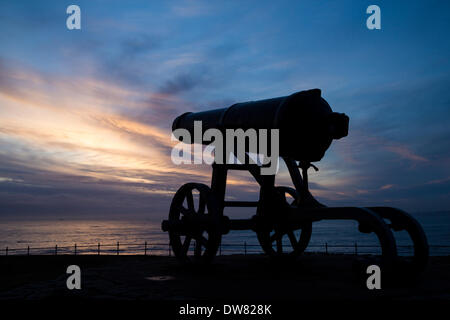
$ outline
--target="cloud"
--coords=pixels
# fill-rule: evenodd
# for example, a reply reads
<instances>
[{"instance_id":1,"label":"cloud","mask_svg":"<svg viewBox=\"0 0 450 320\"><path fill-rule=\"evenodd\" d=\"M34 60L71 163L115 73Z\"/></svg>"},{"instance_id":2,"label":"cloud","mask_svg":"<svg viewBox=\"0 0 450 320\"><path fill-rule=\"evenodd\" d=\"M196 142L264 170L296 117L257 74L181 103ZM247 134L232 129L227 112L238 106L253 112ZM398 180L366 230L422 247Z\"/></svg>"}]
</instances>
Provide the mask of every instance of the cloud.
<instances>
[{"instance_id":1,"label":"cloud","mask_svg":"<svg viewBox=\"0 0 450 320\"><path fill-rule=\"evenodd\" d=\"M193 0L184 0L172 6L172 12L176 15L182 17L196 17L205 15L210 13L211 12L211 8L207 6L208 5L204 2L197 1Z\"/></svg>"},{"instance_id":2,"label":"cloud","mask_svg":"<svg viewBox=\"0 0 450 320\"><path fill-rule=\"evenodd\" d=\"M432 184L430 185L440 184L444 184L450 182L450 177L446 177L448 178L438 179L432 180L427 182L426 184Z\"/></svg>"},{"instance_id":3,"label":"cloud","mask_svg":"<svg viewBox=\"0 0 450 320\"><path fill-rule=\"evenodd\" d=\"M397 145L393 145L389 146L390 145L383 147L387 150L402 157L412 161L424 162L428 161L427 159L414 153L405 146Z\"/></svg>"},{"instance_id":4,"label":"cloud","mask_svg":"<svg viewBox=\"0 0 450 320\"><path fill-rule=\"evenodd\" d=\"M113 50L111 48L104 46L94 51L92 57L94 64L98 69L98 74L107 79L115 79L119 84L131 86L143 86L148 85L146 78L146 73L144 68L152 68L151 64L146 64L147 61L146 56L158 49L161 45L162 39L156 35L142 33L124 37L118 39L118 47Z\"/></svg>"},{"instance_id":5,"label":"cloud","mask_svg":"<svg viewBox=\"0 0 450 320\"><path fill-rule=\"evenodd\" d=\"M17 67L3 68L0 84L0 104L2 105L0 123L0 204L5 215L17 212L80 212L91 213L98 210L105 212L131 211L137 214L148 212L161 216L163 209L169 206L170 198L180 185L180 181L193 181L209 183L210 175L208 166L174 166L170 160L170 152L174 143L170 141L170 128L160 128L161 124L156 125L158 114L164 114L165 103L180 102L179 98L168 94L141 92L121 87L96 79L67 79L54 74L43 74L34 69ZM247 179L229 178L229 185L237 188L241 194L254 190L248 187ZM142 112L148 109L156 116L149 120L125 115L137 111ZM14 65L3 59L3 65Z\"/></svg>"},{"instance_id":6,"label":"cloud","mask_svg":"<svg viewBox=\"0 0 450 320\"><path fill-rule=\"evenodd\" d=\"M161 88L160 92L167 94L178 94L192 89L198 85L202 84L202 77L200 76L196 77L190 74L181 74L172 79L168 80Z\"/></svg>"}]
</instances>

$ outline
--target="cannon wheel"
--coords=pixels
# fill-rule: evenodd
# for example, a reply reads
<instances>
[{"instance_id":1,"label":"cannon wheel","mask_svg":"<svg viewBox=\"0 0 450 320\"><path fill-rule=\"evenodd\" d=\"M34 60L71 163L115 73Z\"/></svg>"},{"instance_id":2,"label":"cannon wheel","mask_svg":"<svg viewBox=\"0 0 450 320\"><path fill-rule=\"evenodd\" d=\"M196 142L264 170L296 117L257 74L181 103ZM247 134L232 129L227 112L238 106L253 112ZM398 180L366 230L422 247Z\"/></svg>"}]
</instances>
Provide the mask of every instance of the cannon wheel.
<instances>
[{"instance_id":1,"label":"cannon wheel","mask_svg":"<svg viewBox=\"0 0 450 320\"><path fill-rule=\"evenodd\" d=\"M220 221L220 212L218 204L215 197L210 188L206 185L198 183L188 183L179 188L174 197L171 204L169 216L169 221L180 220L192 221L193 228L184 234L174 231L169 231L170 244L175 255L181 262L210 262L214 257L220 245L221 239L221 233L218 231L217 224L212 224L207 228L203 229L195 227L195 218L202 218L209 217L214 219L211 221ZM193 251L189 250L193 244Z\"/></svg>"},{"instance_id":2,"label":"cannon wheel","mask_svg":"<svg viewBox=\"0 0 450 320\"><path fill-rule=\"evenodd\" d=\"M301 229L299 238L295 235L295 229L285 230L259 231L257 234L258 240L265 253L272 257L296 257L303 253L310 241L312 230L312 221L304 224ZM280 186L274 188L282 195L288 206L294 206L298 200L299 196L296 190L290 187ZM290 195L293 201L289 201L286 195ZM283 244L284 240L289 245L287 246Z\"/></svg>"}]
</instances>

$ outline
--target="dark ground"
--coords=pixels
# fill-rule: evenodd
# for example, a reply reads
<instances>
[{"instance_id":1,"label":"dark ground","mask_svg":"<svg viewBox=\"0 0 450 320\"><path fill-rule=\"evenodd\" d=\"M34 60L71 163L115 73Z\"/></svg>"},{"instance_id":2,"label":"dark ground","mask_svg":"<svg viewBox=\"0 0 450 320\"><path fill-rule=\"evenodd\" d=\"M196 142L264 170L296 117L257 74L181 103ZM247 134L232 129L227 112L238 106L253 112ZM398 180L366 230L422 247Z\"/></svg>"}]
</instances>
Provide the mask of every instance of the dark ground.
<instances>
[{"instance_id":1,"label":"dark ground","mask_svg":"<svg viewBox=\"0 0 450 320\"><path fill-rule=\"evenodd\" d=\"M289 264L272 263L267 257L256 255L238 255L217 257L213 264L206 267L197 265L182 266L172 257L144 256L8 256L0 257L0 299L140 299L163 300L232 300L237 301L252 300L257 301L280 300L370 300L374 299L399 300L450 300L450 257L432 257L427 271L417 279L409 277L395 283L387 283L382 274L382 290L368 290L365 285L365 277L362 281L354 271L354 255L336 255L308 254ZM66 267L72 264L80 265L82 277L82 290L68 290L66 286Z\"/></svg>"}]
</instances>

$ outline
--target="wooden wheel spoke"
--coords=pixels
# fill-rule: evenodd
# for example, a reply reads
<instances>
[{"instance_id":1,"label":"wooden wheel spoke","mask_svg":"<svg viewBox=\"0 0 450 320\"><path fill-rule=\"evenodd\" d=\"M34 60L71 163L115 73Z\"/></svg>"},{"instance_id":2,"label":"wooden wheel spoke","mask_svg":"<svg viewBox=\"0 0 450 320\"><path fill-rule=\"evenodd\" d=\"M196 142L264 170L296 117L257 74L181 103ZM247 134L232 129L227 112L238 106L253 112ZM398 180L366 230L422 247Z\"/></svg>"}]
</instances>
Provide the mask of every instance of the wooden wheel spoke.
<instances>
[{"instance_id":1,"label":"wooden wheel spoke","mask_svg":"<svg viewBox=\"0 0 450 320\"><path fill-rule=\"evenodd\" d=\"M190 236L186 236L184 241L182 245L182 253L186 255L189 249L189 248L191 241L192 238Z\"/></svg>"},{"instance_id":2,"label":"wooden wheel spoke","mask_svg":"<svg viewBox=\"0 0 450 320\"><path fill-rule=\"evenodd\" d=\"M201 256L202 252L202 247L201 240L200 242L197 238L195 242L194 255L198 257Z\"/></svg>"},{"instance_id":3,"label":"wooden wheel spoke","mask_svg":"<svg viewBox=\"0 0 450 320\"><path fill-rule=\"evenodd\" d=\"M198 240L198 242L206 248L208 244L208 240L203 236L201 236Z\"/></svg>"},{"instance_id":4,"label":"wooden wheel spoke","mask_svg":"<svg viewBox=\"0 0 450 320\"><path fill-rule=\"evenodd\" d=\"M277 253L281 254L283 251L282 237L280 237L277 239L276 240Z\"/></svg>"},{"instance_id":5,"label":"wooden wheel spoke","mask_svg":"<svg viewBox=\"0 0 450 320\"><path fill-rule=\"evenodd\" d=\"M194 202L192 191L191 189L186 195L187 205L188 205L188 209L192 211L195 211Z\"/></svg>"},{"instance_id":6,"label":"wooden wheel spoke","mask_svg":"<svg viewBox=\"0 0 450 320\"><path fill-rule=\"evenodd\" d=\"M270 237L270 243L273 243L274 241L279 239L279 237L280 239L282 235L280 233L276 232Z\"/></svg>"},{"instance_id":7,"label":"wooden wheel spoke","mask_svg":"<svg viewBox=\"0 0 450 320\"><path fill-rule=\"evenodd\" d=\"M187 216L192 214L192 210L186 208L182 206L181 205L180 211L183 215Z\"/></svg>"},{"instance_id":8,"label":"wooden wheel spoke","mask_svg":"<svg viewBox=\"0 0 450 320\"><path fill-rule=\"evenodd\" d=\"M204 214L205 212L206 202L204 197L201 193L199 196L199 205L197 213L200 214Z\"/></svg>"},{"instance_id":9,"label":"wooden wheel spoke","mask_svg":"<svg viewBox=\"0 0 450 320\"><path fill-rule=\"evenodd\" d=\"M291 244L294 249L296 248L298 244L297 240L293 231L289 231L287 234L289 238Z\"/></svg>"}]
</instances>

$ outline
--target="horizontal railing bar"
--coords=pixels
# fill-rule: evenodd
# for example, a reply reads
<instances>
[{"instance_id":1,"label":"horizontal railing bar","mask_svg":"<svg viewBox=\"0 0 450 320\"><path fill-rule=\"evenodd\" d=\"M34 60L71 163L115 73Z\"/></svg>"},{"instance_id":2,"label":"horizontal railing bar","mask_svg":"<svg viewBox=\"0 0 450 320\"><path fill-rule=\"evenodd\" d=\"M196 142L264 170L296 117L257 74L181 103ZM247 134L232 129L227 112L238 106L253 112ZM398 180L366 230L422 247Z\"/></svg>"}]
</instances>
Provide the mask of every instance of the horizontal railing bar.
<instances>
[{"instance_id":1,"label":"horizontal railing bar","mask_svg":"<svg viewBox=\"0 0 450 320\"><path fill-rule=\"evenodd\" d=\"M257 207L259 202L257 201L224 201L224 206L227 207Z\"/></svg>"},{"instance_id":2,"label":"horizontal railing bar","mask_svg":"<svg viewBox=\"0 0 450 320\"><path fill-rule=\"evenodd\" d=\"M327 244L328 247L341 248L353 248L355 243L347 245L337 245ZM120 243L120 247L124 246L129 247L135 247L140 248L144 247L144 244L132 244ZM30 250L34 250L38 249L41 250L50 249L54 250L56 246L50 246L48 247L29 247ZM147 247L149 248L152 246L168 246L170 243L157 243L155 244L151 243L147 243ZM357 244L358 247L365 248L380 248L380 245L363 245ZM91 247L93 248L97 248L98 244L92 245L87 245L83 246L77 244L77 249L82 248L87 248ZM429 245L430 248L450 248L450 245ZM221 246L242 246L244 243L227 243L225 244L221 244ZM117 243L115 244L100 244L101 248L110 247L117 248ZM67 246L57 246L58 250L69 249L73 249L75 245ZM8 251L21 250L27 250L27 247L15 248L8 247ZM414 248L414 245L397 245L397 248ZM307 247L324 247L325 244L312 244ZM260 244L251 244L247 243L247 247L248 246L260 247ZM6 250L6 248L0 248L0 250Z\"/></svg>"}]
</instances>

